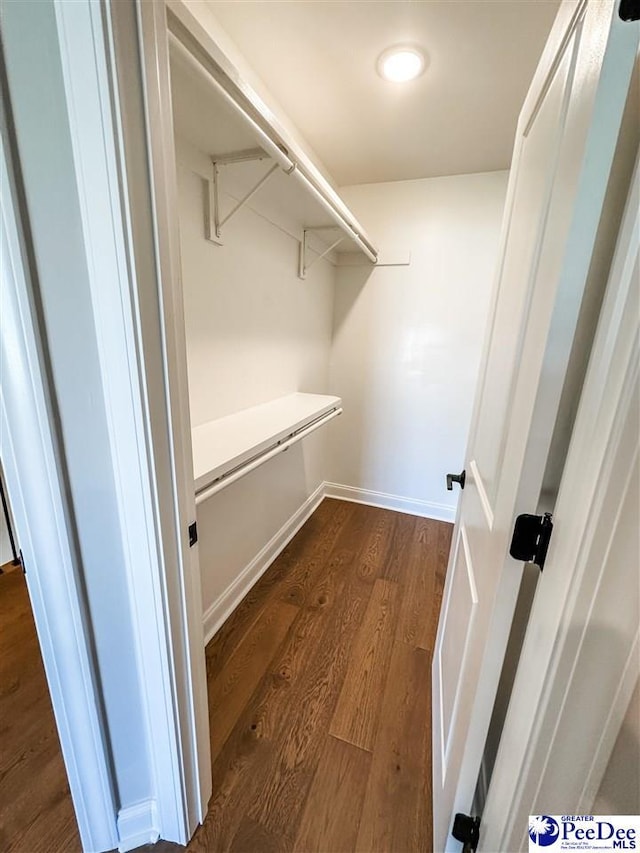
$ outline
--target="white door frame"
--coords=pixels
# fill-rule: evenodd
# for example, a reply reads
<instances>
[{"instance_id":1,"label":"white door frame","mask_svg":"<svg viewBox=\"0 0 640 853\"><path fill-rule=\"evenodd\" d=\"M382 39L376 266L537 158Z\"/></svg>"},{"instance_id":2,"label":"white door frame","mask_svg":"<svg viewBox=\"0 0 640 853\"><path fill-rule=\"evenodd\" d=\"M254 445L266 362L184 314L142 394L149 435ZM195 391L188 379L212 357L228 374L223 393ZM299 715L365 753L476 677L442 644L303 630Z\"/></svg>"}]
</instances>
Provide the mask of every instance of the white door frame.
<instances>
[{"instance_id":1,"label":"white door frame","mask_svg":"<svg viewBox=\"0 0 640 853\"><path fill-rule=\"evenodd\" d=\"M112 788L114 775L108 756L108 734L100 726L101 692L93 676L90 626L84 614L81 586L64 522L63 485L56 468L54 418L47 408L48 378L39 366L37 314L16 257L2 282L3 318L12 334L3 335L3 354L12 367L2 375L2 452L20 540L29 568L29 587L84 850L129 849L159 837L185 844L206 814L211 784L202 610L197 557L189 546L188 523L195 518L193 488L189 499L184 495L190 434L185 442L174 391L175 360L165 360L170 332L165 323L172 315L157 284L163 257L158 257L143 103L141 61L138 53L135 0L75 0L53 0L75 171L87 261L123 545L140 692L144 708L145 742L137 745L144 754L151 783L148 801L121 804ZM3 233L15 225L12 195L3 192ZM42 463L36 469L36 448L42 448Z\"/></svg>"},{"instance_id":2,"label":"white door frame","mask_svg":"<svg viewBox=\"0 0 640 853\"><path fill-rule=\"evenodd\" d=\"M553 813L590 813L640 671L640 628L632 641L621 637L608 648L606 674L594 665L588 676L591 689L584 691L584 672L578 667L591 639L601 630L598 601L615 523L630 490L639 486L630 479L640 448L637 415L640 362L640 308L637 289L640 270L640 160L632 183L556 505L555 529L543 575L538 584L483 815L479 850L525 850L528 815L557 806ZM562 728L569 721L574 749L569 756L563 751ZM608 537L598 533L598 518L609 517ZM615 678L615 688L608 693L600 687ZM588 707L575 694L589 695ZM593 741L593 732L601 733L598 742Z\"/></svg>"},{"instance_id":3,"label":"white door frame","mask_svg":"<svg viewBox=\"0 0 640 853\"><path fill-rule=\"evenodd\" d=\"M103 718L100 709L85 598L78 574L77 556L65 492L64 471L48 377L27 259L30 253L19 201L18 174L8 142L6 117L3 109L0 145L1 273L0 296L0 452L18 540L27 572L28 589L82 843L85 851L111 850L118 845L115 800Z\"/></svg>"},{"instance_id":4,"label":"white door frame","mask_svg":"<svg viewBox=\"0 0 640 853\"><path fill-rule=\"evenodd\" d=\"M140 332L147 408L145 425L153 452L152 467L157 497L158 529L162 531L162 549L165 569L164 592L169 613L169 644L172 652L178 725L178 743L181 754L188 839L206 814L212 791L207 681L204 651L203 614L198 546L190 546L189 527L196 519L186 355L177 210L177 184L171 103L153 103L146 77L150 63L160 75L165 68L168 88L168 58L165 31L153 41L161 53L159 60L147 51L146 27L161 27L165 14L163 2L104 0L110 5L113 73L120 83L118 98L122 119L121 132L124 168L128 170L127 194L133 235L130 248L135 255L138 273L135 311ZM159 137L154 121L162 122L163 132Z\"/></svg>"},{"instance_id":5,"label":"white door frame","mask_svg":"<svg viewBox=\"0 0 640 853\"><path fill-rule=\"evenodd\" d=\"M141 57L136 52L136 2L130 1L56 0L73 146L77 164L78 191L83 203L83 220L106 405L131 596L141 692L145 703L149 760L153 789L147 822L162 838L186 844L206 813L211 787L202 608L197 557L190 552L188 526L196 516L193 487L190 507L184 493L186 448L190 449L190 432L184 433L174 411L186 401L174 399L173 363L163 358L171 332L167 324L172 312L164 310L165 293L158 283L163 258L157 254L143 100Z\"/></svg>"}]
</instances>

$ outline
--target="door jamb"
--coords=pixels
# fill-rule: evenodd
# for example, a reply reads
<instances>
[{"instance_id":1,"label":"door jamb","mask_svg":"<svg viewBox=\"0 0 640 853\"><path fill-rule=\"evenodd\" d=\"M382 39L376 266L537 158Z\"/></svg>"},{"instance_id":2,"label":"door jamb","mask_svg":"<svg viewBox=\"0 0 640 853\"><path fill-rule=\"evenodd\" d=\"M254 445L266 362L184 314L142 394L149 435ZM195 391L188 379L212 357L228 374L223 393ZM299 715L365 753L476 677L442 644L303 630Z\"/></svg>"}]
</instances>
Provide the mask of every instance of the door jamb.
<instances>
[{"instance_id":1,"label":"door jamb","mask_svg":"<svg viewBox=\"0 0 640 853\"><path fill-rule=\"evenodd\" d=\"M136 747L145 752L150 778L149 800L134 804L117 802L106 734L99 719L101 694L93 675L89 619L84 620L81 580L75 569L64 512L64 483L56 469L54 436L55 414L47 408L45 374L41 374L37 312L26 289L2 287L2 298L23 297L13 314L3 312L3 327L12 315L15 335L3 337L3 346L25 328L32 338L18 342L10 373L2 377L2 449L7 458L7 479L31 576L30 587L69 778L85 850L127 849L159 836L185 844L205 815L211 791L205 661L197 549L189 549L188 522L196 516L192 476L189 507L184 492L188 485L184 460L191 447L189 431L185 440L168 408L177 409L164 352L164 292L159 292L148 144L142 98L142 68L136 42L136 9L165 4L82 0L71 4L54 0L67 110L87 260L120 521L137 662L147 738ZM39 592L37 565L47 566L59 551L56 567L57 591L45 600ZM32 444L48 452L35 476L35 463L21 446L22 435L32 435ZM36 518L41 525L44 497L59 513L39 530L32 530ZM26 392L11 383L18 355L23 358L22 384L32 381ZM122 51L123 17L129 15L134 44ZM14 215L10 193L2 193L3 239L5 218ZM21 451L19 479L12 444ZM58 544L44 551L45 533ZM15 412L24 413L20 425L15 420ZM35 398L28 409L28 392Z\"/></svg>"}]
</instances>

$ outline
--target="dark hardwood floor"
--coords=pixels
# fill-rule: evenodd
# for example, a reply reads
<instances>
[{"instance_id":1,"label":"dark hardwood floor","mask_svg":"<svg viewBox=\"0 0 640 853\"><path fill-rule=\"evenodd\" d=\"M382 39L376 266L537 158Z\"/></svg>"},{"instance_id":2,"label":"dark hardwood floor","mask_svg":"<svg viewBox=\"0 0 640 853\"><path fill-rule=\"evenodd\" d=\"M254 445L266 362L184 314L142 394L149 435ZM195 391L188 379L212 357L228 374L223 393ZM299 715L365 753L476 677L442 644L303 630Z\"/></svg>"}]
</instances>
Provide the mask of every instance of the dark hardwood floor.
<instances>
[{"instance_id":1,"label":"dark hardwood floor","mask_svg":"<svg viewBox=\"0 0 640 853\"><path fill-rule=\"evenodd\" d=\"M0 574L0 849L5 853L70 853L81 850L77 827L34 624L24 576L21 569Z\"/></svg>"},{"instance_id":2,"label":"dark hardwood floor","mask_svg":"<svg viewBox=\"0 0 640 853\"><path fill-rule=\"evenodd\" d=\"M242 853L373 851L404 853L431 851L430 778L430 664L451 535L452 525L350 503L326 499L206 648L214 790L207 818L187 848L192 853L227 851Z\"/></svg>"},{"instance_id":3,"label":"dark hardwood floor","mask_svg":"<svg viewBox=\"0 0 640 853\"><path fill-rule=\"evenodd\" d=\"M452 529L452 525L331 499L324 501L206 648L214 792L206 819L186 849L191 853L338 853L344 852L426 853L432 849L430 803L430 664ZM3 739L0 766L0 849L17 853L68 853L81 849L23 576L18 572L0 578L0 731ZM175 853L186 848L164 842L139 849L156 853Z\"/></svg>"}]
</instances>

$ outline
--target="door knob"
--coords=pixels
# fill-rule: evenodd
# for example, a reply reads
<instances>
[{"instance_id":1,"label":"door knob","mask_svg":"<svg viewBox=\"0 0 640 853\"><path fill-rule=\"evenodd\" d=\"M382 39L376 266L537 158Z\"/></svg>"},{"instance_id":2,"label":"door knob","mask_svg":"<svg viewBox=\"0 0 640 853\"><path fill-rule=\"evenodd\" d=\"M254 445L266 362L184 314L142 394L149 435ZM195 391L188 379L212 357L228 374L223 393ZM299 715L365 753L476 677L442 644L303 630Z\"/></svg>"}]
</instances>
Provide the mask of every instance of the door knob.
<instances>
[{"instance_id":1,"label":"door knob","mask_svg":"<svg viewBox=\"0 0 640 853\"><path fill-rule=\"evenodd\" d=\"M447 490L452 490L454 482L458 483L462 489L464 489L466 476L466 472L464 469L459 475L451 474L446 474Z\"/></svg>"}]
</instances>

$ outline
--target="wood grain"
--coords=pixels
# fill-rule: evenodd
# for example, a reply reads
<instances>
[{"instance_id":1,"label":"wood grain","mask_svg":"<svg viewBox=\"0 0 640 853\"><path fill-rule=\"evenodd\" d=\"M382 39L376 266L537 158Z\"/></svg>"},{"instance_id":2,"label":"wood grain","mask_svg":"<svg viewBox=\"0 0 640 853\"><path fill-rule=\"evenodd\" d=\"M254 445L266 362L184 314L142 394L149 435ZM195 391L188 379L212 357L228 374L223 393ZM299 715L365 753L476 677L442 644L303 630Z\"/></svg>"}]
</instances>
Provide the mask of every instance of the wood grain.
<instances>
[{"instance_id":1,"label":"wood grain","mask_svg":"<svg viewBox=\"0 0 640 853\"><path fill-rule=\"evenodd\" d=\"M251 639L270 611L289 604L298 610L257 685L254 676L246 705L230 701L226 730L235 722L213 765L213 796L207 818L188 847L190 853L207 851L325 853L382 849L400 853L430 849L430 662L449 539L449 525L355 504L326 500L239 608L240 612L209 644L207 656L221 673L240 648L252 648ZM345 741L342 736L366 745L366 750Z\"/></svg>"},{"instance_id":2,"label":"wood grain","mask_svg":"<svg viewBox=\"0 0 640 853\"><path fill-rule=\"evenodd\" d=\"M327 736L323 743L321 756L307 800L294 846L294 850L309 853L322 853L326 851L341 853L355 850L362 805L364 799L371 761L371 754L346 742Z\"/></svg>"},{"instance_id":3,"label":"wood grain","mask_svg":"<svg viewBox=\"0 0 640 853\"><path fill-rule=\"evenodd\" d=\"M81 849L77 827L30 605L24 576L20 570L0 575L0 849L17 853L71 853Z\"/></svg>"},{"instance_id":4,"label":"wood grain","mask_svg":"<svg viewBox=\"0 0 640 853\"><path fill-rule=\"evenodd\" d=\"M216 634L215 641L208 644L206 650L207 677L210 681L217 677L226 660L255 622L272 598L279 598L295 604L297 595L291 595L289 591L295 584L296 575L305 571L304 567L310 564L316 565L320 570L338 535L349 518L352 506L344 502L324 500L264 575L256 583ZM316 552L322 555L321 559L316 559Z\"/></svg>"},{"instance_id":5,"label":"wood grain","mask_svg":"<svg viewBox=\"0 0 640 853\"><path fill-rule=\"evenodd\" d=\"M450 543L451 525L346 502L325 500L226 622L206 648L213 764L213 794L205 821L186 848L165 841L139 849L153 853L222 853L345 853L349 851L403 853L431 850L430 787L430 663ZM22 574L0 575L0 607L8 602L6 581L15 581L14 602L2 610L0 648L0 820L0 849L20 853L74 853L80 846Z\"/></svg>"},{"instance_id":6,"label":"wood grain","mask_svg":"<svg viewBox=\"0 0 640 853\"><path fill-rule=\"evenodd\" d=\"M371 750L378 723L391 652L398 604L398 584L377 578L350 657L349 665L329 731L334 736L366 750Z\"/></svg>"},{"instance_id":7,"label":"wood grain","mask_svg":"<svg viewBox=\"0 0 640 853\"><path fill-rule=\"evenodd\" d=\"M401 583L405 582L408 576L409 570L410 549L414 540L416 524L420 520L413 516L401 513L389 513L392 517L392 529L387 545L387 553L384 566L381 572L381 577Z\"/></svg>"},{"instance_id":8,"label":"wood grain","mask_svg":"<svg viewBox=\"0 0 640 853\"><path fill-rule=\"evenodd\" d=\"M431 682L429 653L421 649L412 648L403 643L395 643L384 698L380 725L374 746L370 773L363 805L359 831L355 849L375 853L379 851L425 851L431 849L430 781L430 692Z\"/></svg>"},{"instance_id":9,"label":"wood grain","mask_svg":"<svg viewBox=\"0 0 640 853\"><path fill-rule=\"evenodd\" d=\"M209 717L212 760L216 758L236 723L237 719L265 672L271 660L287 633L298 611L298 607L276 600L269 609L265 609L253 624L253 630L247 633L222 668L219 675L209 686Z\"/></svg>"},{"instance_id":10,"label":"wood grain","mask_svg":"<svg viewBox=\"0 0 640 853\"><path fill-rule=\"evenodd\" d=\"M350 584L343 595L336 598L332 612L328 614L325 629L313 645L307 643L307 664L301 676L294 685L292 705L282 720L277 733L278 758L269 771L259 799L254 802L250 814L279 838L281 850L293 850L297 829L317 764L320 758L323 736L327 731L348 662L348 654L351 642L365 613L369 588L365 592L356 584Z\"/></svg>"},{"instance_id":11,"label":"wood grain","mask_svg":"<svg viewBox=\"0 0 640 853\"><path fill-rule=\"evenodd\" d=\"M431 650L433 646L433 605L436 592L436 574L439 558L439 549L441 536L440 527L449 528L447 524L423 518L416 518L411 542L409 543L407 569L402 580L403 598L398 621L397 639L414 647Z\"/></svg>"}]
</instances>

